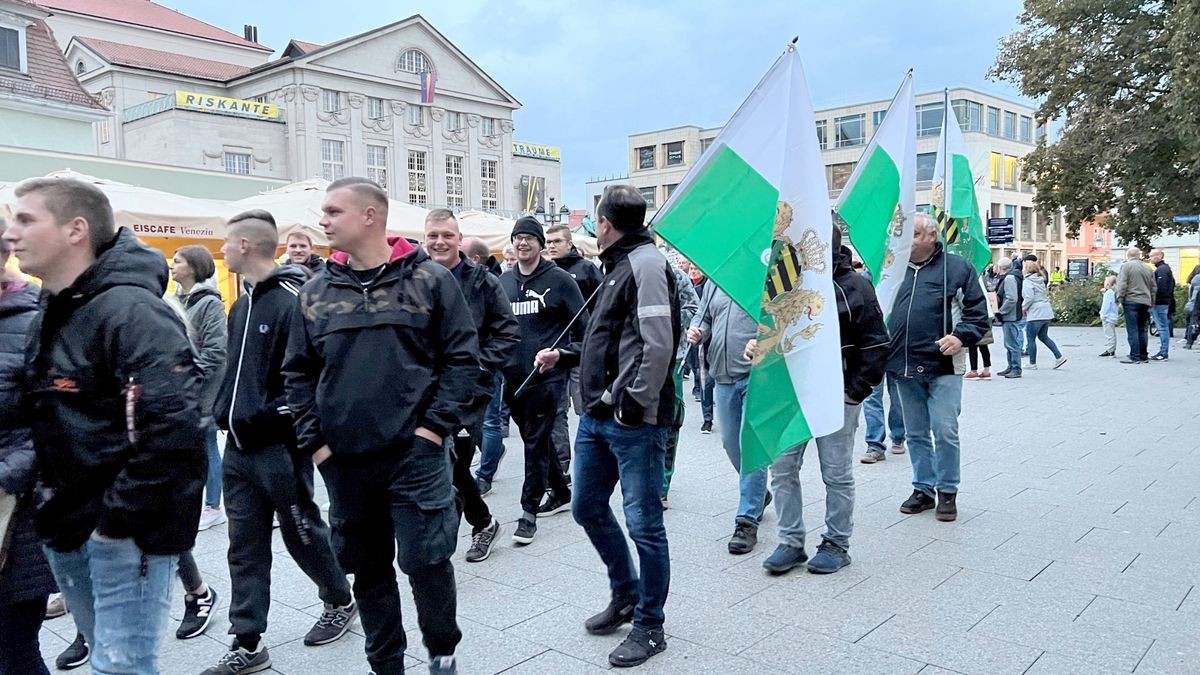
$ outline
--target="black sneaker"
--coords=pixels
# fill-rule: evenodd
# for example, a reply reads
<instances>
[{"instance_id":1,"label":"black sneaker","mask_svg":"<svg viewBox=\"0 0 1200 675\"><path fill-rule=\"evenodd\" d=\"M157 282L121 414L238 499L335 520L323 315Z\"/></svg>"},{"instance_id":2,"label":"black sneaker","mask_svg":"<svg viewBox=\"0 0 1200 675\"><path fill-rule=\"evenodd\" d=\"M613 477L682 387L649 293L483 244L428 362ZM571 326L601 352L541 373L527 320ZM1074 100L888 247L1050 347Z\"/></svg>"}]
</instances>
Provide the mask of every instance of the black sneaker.
<instances>
[{"instance_id":1,"label":"black sneaker","mask_svg":"<svg viewBox=\"0 0 1200 675\"><path fill-rule=\"evenodd\" d=\"M271 667L271 660L265 644L260 643L257 651L251 652L239 646L235 642L234 646L220 658L217 664L203 671L200 675L242 675L264 671Z\"/></svg>"},{"instance_id":2,"label":"black sneaker","mask_svg":"<svg viewBox=\"0 0 1200 675\"><path fill-rule=\"evenodd\" d=\"M339 639L348 631L358 614L357 604L352 601L349 605L342 607L337 607L328 603L324 603L324 609L321 616L313 627L306 635L303 641L306 646L315 646L327 644Z\"/></svg>"},{"instance_id":3,"label":"black sneaker","mask_svg":"<svg viewBox=\"0 0 1200 675\"><path fill-rule=\"evenodd\" d=\"M1150 357L1150 360L1157 361L1164 361L1168 360L1168 356L1161 354L1157 354Z\"/></svg>"},{"instance_id":4,"label":"black sneaker","mask_svg":"<svg viewBox=\"0 0 1200 675\"><path fill-rule=\"evenodd\" d=\"M564 499L551 492L539 507L537 513L537 517L546 517L569 511L571 507L571 498L569 494Z\"/></svg>"},{"instance_id":5,"label":"black sneaker","mask_svg":"<svg viewBox=\"0 0 1200 675\"><path fill-rule=\"evenodd\" d=\"M607 635L616 631L621 625L631 622L638 599L634 597L614 598L603 611L585 620L585 630L589 633L595 635Z\"/></svg>"},{"instance_id":6,"label":"black sneaker","mask_svg":"<svg viewBox=\"0 0 1200 675\"><path fill-rule=\"evenodd\" d=\"M475 479L480 496L485 496L492 491L492 481L477 477Z\"/></svg>"},{"instance_id":7,"label":"black sneaker","mask_svg":"<svg viewBox=\"0 0 1200 675\"><path fill-rule=\"evenodd\" d=\"M735 530L728 544L728 550L731 554L740 555L748 553L752 551L756 545L757 541L757 526L752 524L739 522L735 525Z\"/></svg>"},{"instance_id":8,"label":"black sneaker","mask_svg":"<svg viewBox=\"0 0 1200 675\"><path fill-rule=\"evenodd\" d=\"M75 640L57 657L55 662L57 670L70 670L86 664L89 660L90 656L90 650L82 634L78 632Z\"/></svg>"},{"instance_id":9,"label":"black sneaker","mask_svg":"<svg viewBox=\"0 0 1200 675\"><path fill-rule=\"evenodd\" d=\"M518 522L516 529L512 536L514 542L521 545L528 545L532 542L537 529L536 521L523 517Z\"/></svg>"},{"instance_id":10,"label":"black sneaker","mask_svg":"<svg viewBox=\"0 0 1200 675\"><path fill-rule=\"evenodd\" d=\"M205 595L201 596L189 593L185 597L185 609L184 616L176 632L177 639L190 639L201 635L208 627L212 619L217 600L217 593L210 585Z\"/></svg>"},{"instance_id":11,"label":"black sneaker","mask_svg":"<svg viewBox=\"0 0 1200 675\"><path fill-rule=\"evenodd\" d=\"M900 507L900 512L907 514L917 514L935 508L935 503L934 499L925 493L919 490L914 490L912 494Z\"/></svg>"},{"instance_id":12,"label":"black sneaker","mask_svg":"<svg viewBox=\"0 0 1200 675\"><path fill-rule=\"evenodd\" d=\"M616 667L631 667L643 664L653 656L665 650L667 645L662 629L650 630L635 626L623 642L609 656L609 663Z\"/></svg>"},{"instance_id":13,"label":"black sneaker","mask_svg":"<svg viewBox=\"0 0 1200 675\"><path fill-rule=\"evenodd\" d=\"M957 517L956 498L956 493L939 492L935 515L937 520L945 522L955 521Z\"/></svg>"},{"instance_id":14,"label":"black sneaker","mask_svg":"<svg viewBox=\"0 0 1200 675\"><path fill-rule=\"evenodd\" d=\"M701 428L701 434L711 434L713 427L713 422L710 420L703 422Z\"/></svg>"},{"instance_id":15,"label":"black sneaker","mask_svg":"<svg viewBox=\"0 0 1200 675\"><path fill-rule=\"evenodd\" d=\"M472 535L472 543L465 556L466 562L481 562L485 560L489 557L501 530L499 522L493 517L491 524L482 530Z\"/></svg>"},{"instance_id":16,"label":"black sneaker","mask_svg":"<svg viewBox=\"0 0 1200 675\"><path fill-rule=\"evenodd\" d=\"M457 669L455 655L449 655L447 656L437 656L432 658L429 664L429 671L430 675L457 675Z\"/></svg>"},{"instance_id":17,"label":"black sneaker","mask_svg":"<svg viewBox=\"0 0 1200 675\"><path fill-rule=\"evenodd\" d=\"M807 567L810 572L816 574L831 574L850 564L851 560L846 549L825 539L820 545L817 552L808 563Z\"/></svg>"}]
</instances>

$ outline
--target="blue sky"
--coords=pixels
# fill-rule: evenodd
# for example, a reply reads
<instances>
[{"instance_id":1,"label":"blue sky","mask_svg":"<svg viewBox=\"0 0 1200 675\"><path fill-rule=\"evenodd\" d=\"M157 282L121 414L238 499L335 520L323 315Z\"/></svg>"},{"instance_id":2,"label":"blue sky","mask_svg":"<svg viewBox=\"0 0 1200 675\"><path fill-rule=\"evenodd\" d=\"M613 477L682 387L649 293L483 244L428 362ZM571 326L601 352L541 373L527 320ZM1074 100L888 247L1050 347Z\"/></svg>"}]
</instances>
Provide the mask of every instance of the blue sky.
<instances>
[{"instance_id":1,"label":"blue sky","mask_svg":"<svg viewBox=\"0 0 1200 675\"><path fill-rule=\"evenodd\" d=\"M972 86L1008 96L1016 93L1009 85L985 79L1001 38L1015 29L1020 0L898 2L894 0L753 0L709 2L612 0L605 2L447 0L425 3L386 3L375 0L260 0L256 3L200 0L158 0L163 4L239 34L244 23L258 25L260 42L281 51L291 37L323 44L420 13L524 104L514 115L514 138L563 148L563 195L556 195L572 208L584 207L584 182L595 175L626 174L628 134L687 124L722 125L794 35L803 59L816 108L891 97L908 67L914 68L918 93L950 86Z\"/></svg>"}]
</instances>

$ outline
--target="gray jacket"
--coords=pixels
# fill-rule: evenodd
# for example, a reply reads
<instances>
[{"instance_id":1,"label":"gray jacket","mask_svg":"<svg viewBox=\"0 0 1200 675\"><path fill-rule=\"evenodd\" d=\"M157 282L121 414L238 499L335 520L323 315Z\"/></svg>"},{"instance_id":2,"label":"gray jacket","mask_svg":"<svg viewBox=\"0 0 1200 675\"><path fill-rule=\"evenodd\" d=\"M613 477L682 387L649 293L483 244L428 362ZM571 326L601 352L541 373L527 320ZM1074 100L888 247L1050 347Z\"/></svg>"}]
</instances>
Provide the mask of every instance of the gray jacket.
<instances>
[{"instance_id":1,"label":"gray jacket","mask_svg":"<svg viewBox=\"0 0 1200 675\"><path fill-rule=\"evenodd\" d=\"M1002 322L1018 322L1022 317L1022 309L1020 301L1017 276L1011 273L1003 275L1001 284L1003 299L997 311Z\"/></svg>"},{"instance_id":2,"label":"gray jacket","mask_svg":"<svg viewBox=\"0 0 1200 675\"><path fill-rule=\"evenodd\" d=\"M188 320L193 330L196 363L201 372L201 413L207 424L211 422L213 406L223 376L227 351L227 322L224 304L212 280L193 286L190 294L180 294L179 299L184 306Z\"/></svg>"},{"instance_id":3,"label":"gray jacket","mask_svg":"<svg viewBox=\"0 0 1200 675\"><path fill-rule=\"evenodd\" d=\"M1051 320L1055 317L1050 303L1044 278L1039 274L1025 274L1023 293L1023 308L1026 313L1026 319L1030 321Z\"/></svg>"},{"instance_id":4,"label":"gray jacket","mask_svg":"<svg viewBox=\"0 0 1200 675\"><path fill-rule=\"evenodd\" d=\"M710 281L706 286L705 297L701 303L702 313L698 313L692 322L692 326L703 329L707 352L708 372L717 384L729 384L748 376L752 363L744 358L745 344L758 336L758 324L725 293Z\"/></svg>"},{"instance_id":5,"label":"gray jacket","mask_svg":"<svg viewBox=\"0 0 1200 675\"><path fill-rule=\"evenodd\" d=\"M1123 304L1137 304L1149 306L1153 306L1157 287L1153 269L1140 260L1128 260L1120 266L1116 288L1117 300Z\"/></svg>"},{"instance_id":6,"label":"gray jacket","mask_svg":"<svg viewBox=\"0 0 1200 675\"><path fill-rule=\"evenodd\" d=\"M678 268L672 266L677 286L676 294L679 302L680 310L680 321L682 327L679 346L676 355L676 369L682 368L688 351L692 346L686 340L686 331L691 324L699 308L699 299L689 277Z\"/></svg>"}]
</instances>

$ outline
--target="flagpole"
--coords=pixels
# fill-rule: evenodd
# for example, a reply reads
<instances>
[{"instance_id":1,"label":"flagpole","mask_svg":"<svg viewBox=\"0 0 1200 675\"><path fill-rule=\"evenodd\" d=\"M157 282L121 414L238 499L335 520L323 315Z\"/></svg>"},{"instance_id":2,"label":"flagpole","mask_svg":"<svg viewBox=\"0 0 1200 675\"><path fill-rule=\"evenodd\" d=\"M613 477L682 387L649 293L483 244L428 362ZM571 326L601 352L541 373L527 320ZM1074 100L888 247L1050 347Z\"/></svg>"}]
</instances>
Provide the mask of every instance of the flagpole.
<instances>
[{"instance_id":1,"label":"flagpole","mask_svg":"<svg viewBox=\"0 0 1200 675\"><path fill-rule=\"evenodd\" d=\"M949 224L952 217L949 208L951 204L951 194L947 189L950 185L950 174L948 168L949 159L948 144L948 129L952 114L948 94L948 88L944 88L943 128L941 142L943 169L943 188L944 198L943 209L945 226L938 230L943 244L943 286L942 290L943 306L943 328L948 336L953 330L947 325L946 304L948 256L948 242L945 231Z\"/></svg>"}]
</instances>

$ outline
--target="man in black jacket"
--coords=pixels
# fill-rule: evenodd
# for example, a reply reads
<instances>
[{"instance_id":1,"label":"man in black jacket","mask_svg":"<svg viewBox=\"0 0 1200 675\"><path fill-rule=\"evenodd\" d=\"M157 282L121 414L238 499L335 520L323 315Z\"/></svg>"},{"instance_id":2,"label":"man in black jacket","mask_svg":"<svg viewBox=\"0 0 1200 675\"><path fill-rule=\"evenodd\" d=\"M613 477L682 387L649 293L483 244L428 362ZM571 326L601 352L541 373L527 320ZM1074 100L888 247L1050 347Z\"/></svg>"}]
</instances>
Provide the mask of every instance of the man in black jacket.
<instances>
[{"instance_id":1,"label":"man in black jacket","mask_svg":"<svg viewBox=\"0 0 1200 675\"><path fill-rule=\"evenodd\" d=\"M989 327L987 301L974 269L964 258L945 252L938 238L937 223L925 213L916 214L910 260L893 305L888 327L892 343L887 372L896 379L901 400L913 474L913 494L900 506L901 513L914 514L935 508L938 521L953 521L957 518L956 500L960 477L960 454L958 418L961 408L962 376L966 371L965 348L976 344Z\"/></svg>"},{"instance_id":2,"label":"man in black jacket","mask_svg":"<svg viewBox=\"0 0 1200 675\"><path fill-rule=\"evenodd\" d=\"M427 215L425 223L425 250L434 261L450 270L465 295L477 333L480 347L480 363L479 384L470 410L454 433L453 449L455 453L453 479L467 521L472 527L472 543L465 556L466 562L481 562L489 557L501 527L482 498L470 468L476 448L481 444L484 411L490 403L494 392L494 378L520 341L520 332L497 278L484 267L471 262L460 249L465 247L460 229L453 212L447 209L434 209Z\"/></svg>"},{"instance_id":3,"label":"man in black jacket","mask_svg":"<svg viewBox=\"0 0 1200 675\"><path fill-rule=\"evenodd\" d=\"M346 577L333 555L328 529L314 500L313 468L311 460L298 449L281 370L299 290L310 276L293 265L277 266L274 259L278 236L275 225L253 212L236 216L230 221L222 250L230 272L241 275L248 289L234 304L229 315L228 360L213 410L218 426L228 432L224 462L223 481L230 544L228 551L231 584L230 633L235 636L231 649L204 675L224 675L265 669L272 662L260 638L267 628L270 599L272 552L272 518L277 516L283 541L292 559L316 585L325 609L303 641L310 646L332 643L348 631L357 613Z\"/></svg>"},{"instance_id":4,"label":"man in black jacket","mask_svg":"<svg viewBox=\"0 0 1200 675\"><path fill-rule=\"evenodd\" d=\"M355 575L353 587L366 637L367 659L377 675L402 674L407 642L401 618L400 596L393 564L409 577L432 675L456 673L454 651L462 636L456 624L456 590L451 556L456 548L458 524L449 458L442 442L459 428L478 391L480 370L476 334L468 306L452 274L401 238L389 240L387 233L388 196L377 184L362 178L345 178L328 186L321 223L333 248L346 254L301 288L284 367L288 406L293 412L301 450L312 455L330 492L334 547L345 572Z\"/></svg>"},{"instance_id":5,"label":"man in black jacket","mask_svg":"<svg viewBox=\"0 0 1200 675\"><path fill-rule=\"evenodd\" d=\"M23 270L43 281L42 314L31 324L24 377L25 400L38 466L36 529L46 546L52 570L91 652L93 668L106 673L157 672L157 648L168 617L170 590L179 554L193 548L207 461L201 421L199 377L184 324L162 299L169 276L163 255L140 244L129 229L116 229L108 198L96 186L73 179L45 178L23 182L15 190L18 201L13 221L5 234Z\"/></svg>"},{"instance_id":6,"label":"man in black jacket","mask_svg":"<svg viewBox=\"0 0 1200 675\"><path fill-rule=\"evenodd\" d=\"M675 380L671 375L681 334L681 318L674 273L644 224L646 202L635 187L624 185L607 188L597 209L597 233L606 273L584 340L582 362L578 353L545 350L536 357L541 370L580 364L584 411L577 436L575 469L577 492L572 511L607 567L612 597L608 607L585 622L585 631L605 636L632 620L634 629L609 656L609 663L620 668L639 665L666 648L663 609L669 591L670 563L661 496L664 481L667 435L675 417ZM636 546L640 563L635 571L625 536L609 505L616 483L621 483L628 534Z\"/></svg>"},{"instance_id":7,"label":"man in black jacket","mask_svg":"<svg viewBox=\"0 0 1200 675\"><path fill-rule=\"evenodd\" d=\"M1176 281L1171 268L1164 260L1164 252L1160 249L1152 249L1149 258L1154 267L1154 274L1156 286L1154 304L1150 310L1150 315L1158 330L1160 343L1159 352L1149 358L1154 361L1167 361L1169 353L1172 317L1174 313Z\"/></svg>"},{"instance_id":8,"label":"man in black jacket","mask_svg":"<svg viewBox=\"0 0 1200 675\"><path fill-rule=\"evenodd\" d=\"M516 221L511 237L517 258L517 265L501 276L500 282L521 330L521 344L505 367L506 399L521 433L525 448L525 476L521 496L522 516L513 535L514 542L524 545L531 543L536 532L536 519L565 511L570 508L571 492L555 457L553 432L557 411L566 387L566 370L553 370L533 374L537 353L552 347L563 353L578 354L587 317L582 296L574 279L552 262L541 258L546 236L535 218L527 216ZM542 503L548 484L550 493ZM519 395L517 390L529 379Z\"/></svg>"},{"instance_id":9,"label":"man in black jacket","mask_svg":"<svg viewBox=\"0 0 1200 675\"><path fill-rule=\"evenodd\" d=\"M830 574L850 564L849 542L852 531L854 503L853 448L861 404L882 381L890 350L890 343L882 312L870 281L852 268L850 250L841 244L841 229L835 225L831 234L835 269L833 275L839 320L844 387L844 424L841 430L815 439L822 479L826 488L825 513L825 531L816 553L806 567L811 573ZM799 476L808 442L777 457L770 470L779 522L779 546L762 564L772 574L783 574L806 561L802 490ZM756 340L747 349L747 357L753 356Z\"/></svg>"},{"instance_id":10,"label":"man in black jacket","mask_svg":"<svg viewBox=\"0 0 1200 675\"><path fill-rule=\"evenodd\" d=\"M311 237L302 230L295 230L288 234L286 240L286 253L287 263L306 268L313 275L319 274L325 270L327 263L314 250Z\"/></svg>"}]
</instances>

